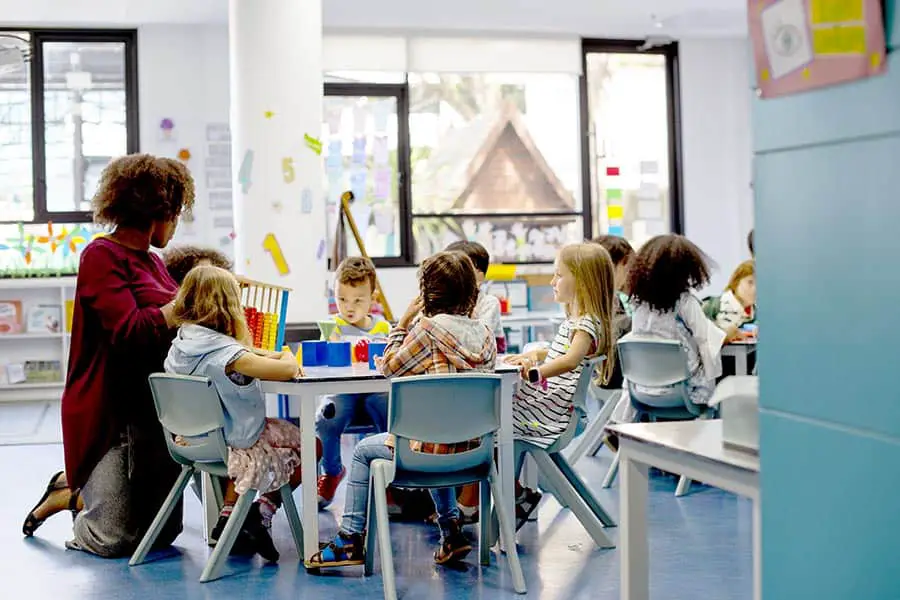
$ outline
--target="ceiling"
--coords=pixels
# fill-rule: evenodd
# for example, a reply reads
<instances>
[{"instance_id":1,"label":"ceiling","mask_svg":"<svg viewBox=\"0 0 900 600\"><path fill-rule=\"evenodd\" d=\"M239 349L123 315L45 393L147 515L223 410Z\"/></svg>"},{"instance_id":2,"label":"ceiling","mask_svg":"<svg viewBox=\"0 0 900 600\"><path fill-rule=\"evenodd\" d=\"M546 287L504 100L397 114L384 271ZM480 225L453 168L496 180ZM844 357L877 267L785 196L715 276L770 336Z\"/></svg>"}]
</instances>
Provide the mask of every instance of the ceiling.
<instances>
[{"instance_id":1,"label":"ceiling","mask_svg":"<svg viewBox=\"0 0 900 600\"><path fill-rule=\"evenodd\" d=\"M574 35L589 37L644 37L650 35L665 35L675 37L737 37L746 35L746 0L534 0L454 0L448 4L424 0L323 0L323 17L325 29L377 29L399 31L411 30L499 32ZM5 24L25 26L134 26L157 23L197 24L227 22L227 0L27 0L0 0L0 13ZM436 5L453 10L436 11Z\"/></svg>"}]
</instances>

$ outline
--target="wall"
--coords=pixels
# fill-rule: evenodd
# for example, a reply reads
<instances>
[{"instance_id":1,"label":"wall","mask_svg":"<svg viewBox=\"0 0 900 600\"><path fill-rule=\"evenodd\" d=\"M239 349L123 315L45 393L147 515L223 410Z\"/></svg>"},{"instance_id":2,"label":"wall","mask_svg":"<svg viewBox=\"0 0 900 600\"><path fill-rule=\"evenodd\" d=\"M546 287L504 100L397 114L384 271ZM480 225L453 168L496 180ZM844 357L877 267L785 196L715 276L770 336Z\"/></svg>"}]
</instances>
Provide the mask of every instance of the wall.
<instances>
[{"instance_id":1,"label":"wall","mask_svg":"<svg viewBox=\"0 0 900 600\"><path fill-rule=\"evenodd\" d=\"M683 177L685 233L713 258L717 266L710 289L719 290L726 284L732 269L749 255L746 244L746 237L753 224L752 214L750 105L752 97L748 64L749 46L746 39L693 39L680 41L681 73Z\"/></svg>"},{"instance_id":2,"label":"wall","mask_svg":"<svg viewBox=\"0 0 900 600\"><path fill-rule=\"evenodd\" d=\"M896 378L900 321L890 313L900 300L896 258L900 252L900 204L895 200L900 183L897 157L900 153L900 61L891 54L886 76L780 99L756 101L753 110L757 196L756 203L760 319L767 324L760 342L761 446L763 597L770 599L900 599L900 582L895 565L900 551L900 513L896 510L900 483L900 405ZM896 15L892 21L890 47L900 42Z\"/></svg>"},{"instance_id":3,"label":"wall","mask_svg":"<svg viewBox=\"0 0 900 600\"><path fill-rule=\"evenodd\" d=\"M746 235L752 225L752 197L750 187L750 90L746 40L694 39L681 41L681 90L682 94L685 216L686 231L718 264L712 287L717 290L725 284L732 268L746 257ZM218 245L226 241L221 230L213 231L202 168L205 158L205 124L227 121L229 109L227 27L223 25L150 25L139 28L139 67L141 146L144 151L173 156L184 146L194 155L189 164L196 171L198 200L194 225L180 227L176 242ZM383 270L380 275L394 312L399 314L416 292L415 268ZM160 137L159 122L167 116L176 122L176 139L168 142ZM321 302L318 293L309 301Z\"/></svg>"},{"instance_id":4,"label":"wall","mask_svg":"<svg viewBox=\"0 0 900 600\"><path fill-rule=\"evenodd\" d=\"M182 147L188 149L192 156L187 165L195 175L196 197L193 223L181 223L173 243L197 243L215 246L231 254L230 239L226 237L232 227L214 227L214 217L228 217L229 211L211 211L208 203L206 172L206 125L212 123L229 123L228 27L221 25L150 25L139 27L138 50L140 137L142 151L175 158ZM160 123L166 117L176 124L171 138L161 136Z\"/></svg>"}]
</instances>

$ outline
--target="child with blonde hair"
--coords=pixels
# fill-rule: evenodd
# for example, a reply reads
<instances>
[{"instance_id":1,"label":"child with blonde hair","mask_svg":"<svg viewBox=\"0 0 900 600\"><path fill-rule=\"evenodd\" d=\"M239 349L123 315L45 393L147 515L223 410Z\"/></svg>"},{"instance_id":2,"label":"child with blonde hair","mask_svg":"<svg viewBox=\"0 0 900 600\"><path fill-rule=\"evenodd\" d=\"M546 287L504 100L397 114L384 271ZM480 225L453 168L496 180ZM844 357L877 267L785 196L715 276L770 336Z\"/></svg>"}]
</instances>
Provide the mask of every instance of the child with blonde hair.
<instances>
[{"instance_id":1,"label":"child with blonde hair","mask_svg":"<svg viewBox=\"0 0 900 600\"><path fill-rule=\"evenodd\" d=\"M231 479L226 490L224 506L212 534L214 540L218 539L239 496L250 489L259 490L260 497L251 507L232 553L257 552L267 560L278 561L279 555L271 537L271 520L281 500L278 490L288 482L295 489L300 483L300 429L284 420L266 418L264 397L258 380L288 381L303 375L294 355L288 349L275 353L253 349L240 298L239 283L229 271L213 266L202 265L194 268L187 274L175 300L174 319L179 329L165 361L165 370L170 373L208 377L218 390L225 416L225 439L228 446L228 474ZM189 443L188 439L176 443Z\"/></svg>"},{"instance_id":2,"label":"child with blonde hair","mask_svg":"<svg viewBox=\"0 0 900 600\"><path fill-rule=\"evenodd\" d=\"M608 382L613 370L616 335L613 326L615 279L613 264L609 252L598 243L582 243L562 247L557 257L552 282L555 300L565 307L566 317L549 347L507 358L507 362L520 366L524 380L517 390L513 405L514 438L545 448L553 444L567 428L574 412L573 396L586 358L603 355L607 358L598 370L601 382ZM516 506L517 529L525 523L540 501L542 495L535 490L518 488Z\"/></svg>"}]
</instances>

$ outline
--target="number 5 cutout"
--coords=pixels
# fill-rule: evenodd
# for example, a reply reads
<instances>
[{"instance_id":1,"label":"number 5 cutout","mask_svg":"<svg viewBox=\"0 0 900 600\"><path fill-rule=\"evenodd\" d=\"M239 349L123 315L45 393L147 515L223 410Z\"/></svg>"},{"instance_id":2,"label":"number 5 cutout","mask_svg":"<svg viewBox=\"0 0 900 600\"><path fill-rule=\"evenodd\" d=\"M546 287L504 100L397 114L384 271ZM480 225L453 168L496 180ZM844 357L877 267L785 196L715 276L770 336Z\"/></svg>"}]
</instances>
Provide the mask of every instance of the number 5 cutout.
<instances>
[{"instance_id":1,"label":"number 5 cutout","mask_svg":"<svg viewBox=\"0 0 900 600\"><path fill-rule=\"evenodd\" d=\"M285 183L292 183L295 179L296 175L293 160L293 158L287 157L282 160L283 179Z\"/></svg>"}]
</instances>

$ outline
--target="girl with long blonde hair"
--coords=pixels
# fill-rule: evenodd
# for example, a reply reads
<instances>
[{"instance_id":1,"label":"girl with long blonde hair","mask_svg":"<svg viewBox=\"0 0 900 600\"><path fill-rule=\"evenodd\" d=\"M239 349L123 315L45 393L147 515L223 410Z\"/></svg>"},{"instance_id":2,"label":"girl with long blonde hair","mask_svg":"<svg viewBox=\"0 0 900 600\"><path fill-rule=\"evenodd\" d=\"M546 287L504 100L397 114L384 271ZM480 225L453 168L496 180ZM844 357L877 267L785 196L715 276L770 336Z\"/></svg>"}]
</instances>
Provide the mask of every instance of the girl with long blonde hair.
<instances>
[{"instance_id":1,"label":"girl with long blonde hair","mask_svg":"<svg viewBox=\"0 0 900 600\"><path fill-rule=\"evenodd\" d=\"M565 306L566 317L549 347L507 358L507 362L520 366L524 380L517 390L513 405L514 438L545 448L551 446L567 428L574 411L573 397L586 358L603 355L607 358L597 370L600 383L608 382L614 367L615 335L612 324L614 308L615 280L613 264L608 251L598 244L582 243L567 246L561 249L555 263L555 271L552 281L556 301ZM539 492L522 488L517 494L517 524L521 526L536 507L541 496Z\"/></svg>"},{"instance_id":2,"label":"girl with long blonde hair","mask_svg":"<svg viewBox=\"0 0 900 600\"><path fill-rule=\"evenodd\" d=\"M300 429L287 421L266 418L264 397L258 380L289 380L303 375L295 357L288 349L275 353L253 349L241 304L239 283L231 273L218 267L205 265L194 268L187 274L175 300L174 317L179 329L165 362L166 372L208 377L216 387L225 413L225 440L229 448L227 468L230 481L226 490L224 506L211 536L213 541L218 539L239 496L252 488L262 493L250 510L231 553L247 554L258 553L267 560L277 561L279 555L271 539L271 519L281 502L278 491L286 482L296 489L300 482ZM176 443L189 444L189 440L176 440Z\"/></svg>"}]
</instances>

